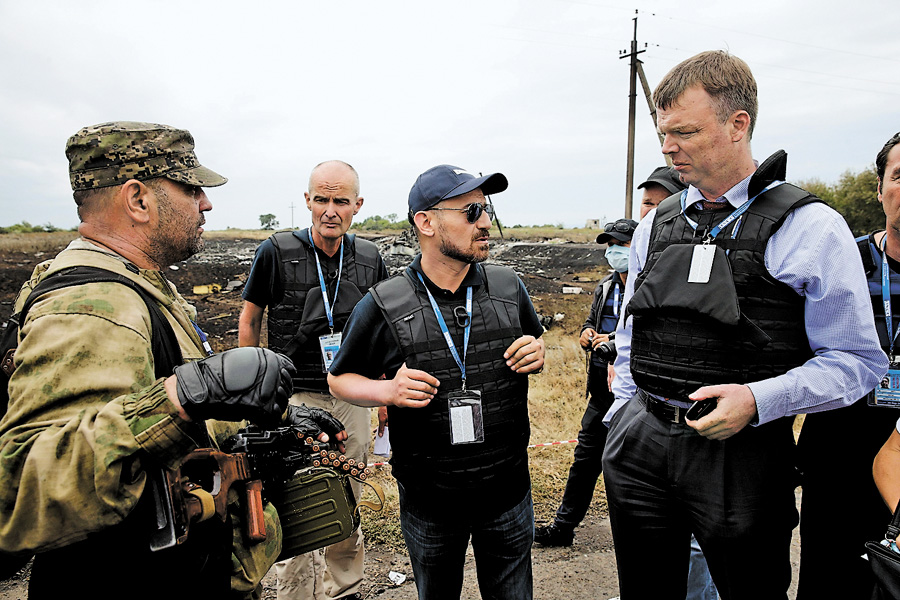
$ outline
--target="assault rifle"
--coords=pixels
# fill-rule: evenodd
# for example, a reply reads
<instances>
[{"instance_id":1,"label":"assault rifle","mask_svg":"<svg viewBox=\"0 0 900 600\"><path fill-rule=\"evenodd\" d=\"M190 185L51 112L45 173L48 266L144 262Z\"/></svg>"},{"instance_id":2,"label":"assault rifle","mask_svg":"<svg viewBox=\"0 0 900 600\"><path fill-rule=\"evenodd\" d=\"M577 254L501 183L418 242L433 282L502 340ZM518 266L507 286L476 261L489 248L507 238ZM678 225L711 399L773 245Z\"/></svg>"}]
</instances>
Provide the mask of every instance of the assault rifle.
<instances>
[{"instance_id":1,"label":"assault rifle","mask_svg":"<svg viewBox=\"0 0 900 600\"><path fill-rule=\"evenodd\" d=\"M365 481L369 474L369 468L330 449L328 444L314 440L300 427L288 426L267 430L251 425L225 441L221 450L210 448L197 449L189 454L179 469L157 469L148 489L153 496L155 511L155 529L151 532L150 549L156 551L182 544L187 540L191 524L215 517L224 523L227 519L228 492L233 487L244 494L246 535L249 542L261 542L267 538L263 514L266 490L277 488L291 479L297 471L309 467L327 467Z\"/></svg>"}]
</instances>

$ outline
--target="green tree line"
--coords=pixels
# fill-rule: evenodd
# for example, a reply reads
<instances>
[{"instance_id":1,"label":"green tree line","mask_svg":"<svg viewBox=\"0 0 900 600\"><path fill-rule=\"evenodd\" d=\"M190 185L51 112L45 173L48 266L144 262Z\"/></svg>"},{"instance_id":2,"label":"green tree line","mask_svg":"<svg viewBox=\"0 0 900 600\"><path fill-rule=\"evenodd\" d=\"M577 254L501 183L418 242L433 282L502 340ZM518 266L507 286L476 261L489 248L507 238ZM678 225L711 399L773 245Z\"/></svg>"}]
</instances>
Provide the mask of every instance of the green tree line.
<instances>
[{"instance_id":1,"label":"green tree line","mask_svg":"<svg viewBox=\"0 0 900 600\"><path fill-rule=\"evenodd\" d=\"M885 228L885 216L877 196L877 175L873 165L859 172L846 171L835 184L827 184L818 179L799 182L799 186L817 195L844 217L854 235L858 237Z\"/></svg>"},{"instance_id":2,"label":"green tree line","mask_svg":"<svg viewBox=\"0 0 900 600\"><path fill-rule=\"evenodd\" d=\"M406 218L398 219L397 213L392 213L384 216L377 215L368 217L352 224L351 229L357 229L365 231L396 230L402 230L411 227Z\"/></svg>"},{"instance_id":3,"label":"green tree line","mask_svg":"<svg viewBox=\"0 0 900 600\"><path fill-rule=\"evenodd\" d=\"M0 234L19 233L30 233L51 232L62 231L63 229L56 227L49 223L42 225L33 225L27 221L21 221L23 222L6 227L0 226ZM77 230L77 228L72 228L71 231Z\"/></svg>"}]
</instances>

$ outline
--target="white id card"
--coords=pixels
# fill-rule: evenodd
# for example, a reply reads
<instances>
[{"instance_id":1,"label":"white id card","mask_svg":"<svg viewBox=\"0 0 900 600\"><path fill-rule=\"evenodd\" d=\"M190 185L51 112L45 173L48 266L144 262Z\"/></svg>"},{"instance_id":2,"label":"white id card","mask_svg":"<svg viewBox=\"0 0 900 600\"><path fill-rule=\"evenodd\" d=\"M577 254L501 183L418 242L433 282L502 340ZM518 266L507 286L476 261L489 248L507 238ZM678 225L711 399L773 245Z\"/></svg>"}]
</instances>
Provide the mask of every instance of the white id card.
<instances>
[{"instance_id":1,"label":"white id card","mask_svg":"<svg viewBox=\"0 0 900 600\"><path fill-rule=\"evenodd\" d=\"M327 372L329 369L340 347L342 339L342 332L319 336L320 349L322 354L323 362L323 372Z\"/></svg>"},{"instance_id":2,"label":"white id card","mask_svg":"<svg viewBox=\"0 0 900 600\"><path fill-rule=\"evenodd\" d=\"M708 244L694 246L687 282L691 283L708 283L710 278L716 247Z\"/></svg>"},{"instance_id":3,"label":"white id card","mask_svg":"<svg viewBox=\"0 0 900 600\"><path fill-rule=\"evenodd\" d=\"M900 364L896 363L892 363L887 373L881 380L876 388L867 396L867 403L871 406L876 406L900 408Z\"/></svg>"},{"instance_id":4,"label":"white id card","mask_svg":"<svg viewBox=\"0 0 900 600\"><path fill-rule=\"evenodd\" d=\"M459 444L480 443L484 441L484 432L482 416L481 391L476 390L451 392L448 399L450 419L451 444L455 445Z\"/></svg>"}]
</instances>

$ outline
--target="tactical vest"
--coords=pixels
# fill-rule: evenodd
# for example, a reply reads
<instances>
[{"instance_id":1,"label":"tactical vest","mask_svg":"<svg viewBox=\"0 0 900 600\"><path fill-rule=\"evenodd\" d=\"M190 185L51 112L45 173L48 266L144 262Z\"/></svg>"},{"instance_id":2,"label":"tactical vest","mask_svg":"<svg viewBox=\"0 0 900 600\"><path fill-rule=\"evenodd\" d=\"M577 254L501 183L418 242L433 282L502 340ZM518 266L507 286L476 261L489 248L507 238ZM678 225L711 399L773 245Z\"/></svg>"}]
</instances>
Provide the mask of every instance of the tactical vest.
<instances>
[{"instance_id":1,"label":"tactical vest","mask_svg":"<svg viewBox=\"0 0 900 600\"><path fill-rule=\"evenodd\" d=\"M863 236L856 239L857 244L866 274L868 287L871 298L876 328L881 346L885 353L890 353L890 342L885 319L885 309L882 297L882 275L881 271L882 257L872 240L872 236ZM900 274L890 268L889 278L890 282L890 293L892 306L895 311L900 305ZM895 355L900 347L895 345ZM894 322L895 333L898 324Z\"/></svg>"},{"instance_id":2,"label":"tactical vest","mask_svg":"<svg viewBox=\"0 0 900 600\"><path fill-rule=\"evenodd\" d=\"M279 257L284 294L282 302L268 308L268 348L291 357L297 370L294 380L294 390L328 392L328 387L318 337L330 333L319 281L315 252L309 240L309 229L301 231L275 233L271 238ZM341 278L336 305L332 305L335 332L341 332L356 304L376 281L380 257L376 244L352 235L345 235L343 240L344 250ZM323 271L329 295L329 302L333 301L334 285Z\"/></svg>"},{"instance_id":3,"label":"tactical vest","mask_svg":"<svg viewBox=\"0 0 900 600\"><path fill-rule=\"evenodd\" d=\"M802 364L812 356L804 325L804 298L787 285L774 278L766 269L764 255L768 240L780 227L788 213L803 205L820 200L807 192L790 184L783 184L758 197L740 219L735 219L715 238L716 254L709 283L687 283L693 247L701 243L704 233L731 214L733 209L718 212L702 211L697 232L690 226L681 212L680 193L667 198L658 208L649 242L646 265L635 281L635 291L626 311L633 316L630 367L636 386L663 397L683 399L701 386L734 383L742 384L780 375ZM661 269L654 269L665 253L667 257ZM732 240L735 226L739 223L737 238Z\"/></svg>"},{"instance_id":4,"label":"tactical vest","mask_svg":"<svg viewBox=\"0 0 900 600\"><path fill-rule=\"evenodd\" d=\"M502 355L512 342L523 335L518 304L519 280L512 270L494 265L475 265L483 270L484 284L473 291L472 323L466 361L467 389L480 390L485 438L483 443L451 445L448 394L461 388L461 372L450 351L427 295L411 267L401 276L384 281L372 288L371 293L391 327L394 338L408 367L429 372L441 382L436 397L424 408L388 408L393 456L391 464L395 477L405 484L432 485L440 490L456 491L481 487L493 476L528 475L526 450L530 434L527 404L528 376L512 372ZM449 329L459 331L450 309L441 311ZM447 301L435 298L441 308L450 307Z\"/></svg>"}]
</instances>

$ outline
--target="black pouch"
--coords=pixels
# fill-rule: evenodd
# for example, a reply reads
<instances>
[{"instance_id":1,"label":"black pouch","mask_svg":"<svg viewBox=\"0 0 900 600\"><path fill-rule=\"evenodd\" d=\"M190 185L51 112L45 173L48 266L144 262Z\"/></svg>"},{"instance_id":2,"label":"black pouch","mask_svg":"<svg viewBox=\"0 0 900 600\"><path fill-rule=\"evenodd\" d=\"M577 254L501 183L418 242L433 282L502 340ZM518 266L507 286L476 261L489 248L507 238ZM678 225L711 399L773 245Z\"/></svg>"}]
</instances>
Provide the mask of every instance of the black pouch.
<instances>
[{"instance_id":1,"label":"black pouch","mask_svg":"<svg viewBox=\"0 0 900 600\"><path fill-rule=\"evenodd\" d=\"M663 309L696 313L727 326L737 326L740 321L740 310L730 263L723 249L716 246L708 283L689 283L688 280L695 244L676 244L665 248L653 268L635 292L626 309L630 314L639 315L646 312Z\"/></svg>"},{"instance_id":2,"label":"black pouch","mask_svg":"<svg viewBox=\"0 0 900 600\"><path fill-rule=\"evenodd\" d=\"M692 283L688 281L695 244L676 244L665 248L653 268L638 288L629 302L626 311L637 318L652 313L659 315L660 311L676 314L694 314L713 324L737 329L739 337L745 339L758 348L765 347L770 341L770 337L741 312L730 261L722 248L716 245L708 283Z\"/></svg>"},{"instance_id":3,"label":"black pouch","mask_svg":"<svg viewBox=\"0 0 900 600\"><path fill-rule=\"evenodd\" d=\"M889 545L900 533L900 504L894 512L883 541L870 541L865 543L865 550L875 581L875 586L872 597L873 600L884 600L900 598L900 555L892 550Z\"/></svg>"}]
</instances>

